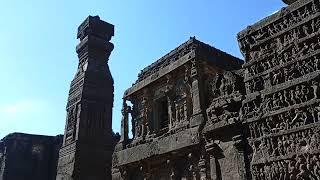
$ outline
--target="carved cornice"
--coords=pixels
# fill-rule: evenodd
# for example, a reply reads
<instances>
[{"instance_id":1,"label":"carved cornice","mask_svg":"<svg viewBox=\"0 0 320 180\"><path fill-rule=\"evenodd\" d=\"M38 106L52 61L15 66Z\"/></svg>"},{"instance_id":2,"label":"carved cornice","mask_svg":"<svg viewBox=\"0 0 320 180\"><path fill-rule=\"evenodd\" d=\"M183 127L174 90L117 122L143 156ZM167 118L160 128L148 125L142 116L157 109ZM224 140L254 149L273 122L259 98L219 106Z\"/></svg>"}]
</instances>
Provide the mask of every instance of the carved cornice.
<instances>
[{"instance_id":1,"label":"carved cornice","mask_svg":"<svg viewBox=\"0 0 320 180\"><path fill-rule=\"evenodd\" d=\"M163 57L142 70L138 77L137 82L130 88L125 92L124 97L127 97L138 91L144 87L159 79L167 74L171 72L190 61L205 61L212 65L224 70L235 70L240 69L244 61L229 54L193 38L191 39L179 46L175 49Z\"/></svg>"}]
</instances>

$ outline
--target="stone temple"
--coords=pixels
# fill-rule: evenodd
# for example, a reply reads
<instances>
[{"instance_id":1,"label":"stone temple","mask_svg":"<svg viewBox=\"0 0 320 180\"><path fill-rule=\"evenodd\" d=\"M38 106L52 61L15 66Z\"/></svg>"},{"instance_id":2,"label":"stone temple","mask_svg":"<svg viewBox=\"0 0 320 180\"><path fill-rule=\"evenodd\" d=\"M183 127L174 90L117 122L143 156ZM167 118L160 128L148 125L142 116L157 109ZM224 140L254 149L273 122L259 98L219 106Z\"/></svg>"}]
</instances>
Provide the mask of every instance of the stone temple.
<instances>
[{"instance_id":1,"label":"stone temple","mask_svg":"<svg viewBox=\"0 0 320 180\"><path fill-rule=\"evenodd\" d=\"M89 16L79 27L77 36L80 41L77 50L79 61L78 68L71 84L66 108L67 114L64 136L53 137L15 133L9 135L0 142L0 180L183 180L320 180L320 0L283 0L288 6L239 32L237 36L244 61L192 37L170 52L141 71L136 82L124 92L120 135L112 132L113 80L108 64L109 57L113 49L113 45L110 41L114 33L114 26L101 20L98 16Z\"/></svg>"}]
</instances>

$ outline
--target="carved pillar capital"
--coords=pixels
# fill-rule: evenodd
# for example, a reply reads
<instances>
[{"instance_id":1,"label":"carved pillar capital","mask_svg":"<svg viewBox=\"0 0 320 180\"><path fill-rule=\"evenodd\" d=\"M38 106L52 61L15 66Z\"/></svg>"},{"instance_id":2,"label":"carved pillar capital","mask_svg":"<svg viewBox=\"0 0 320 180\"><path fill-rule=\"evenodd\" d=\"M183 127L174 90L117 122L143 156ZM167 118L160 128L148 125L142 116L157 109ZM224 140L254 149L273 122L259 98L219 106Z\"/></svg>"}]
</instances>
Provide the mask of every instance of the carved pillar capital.
<instances>
[{"instance_id":1,"label":"carved pillar capital","mask_svg":"<svg viewBox=\"0 0 320 180\"><path fill-rule=\"evenodd\" d=\"M210 156L214 156L218 153L220 149L218 145L211 139L208 141L207 142L205 146L206 151Z\"/></svg>"},{"instance_id":2,"label":"carved pillar capital","mask_svg":"<svg viewBox=\"0 0 320 180\"><path fill-rule=\"evenodd\" d=\"M191 75L190 73L191 78L196 79L199 77L200 70L199 72L200 65L199 61L195 59L192 59L191 62Z\"/></svg>"},{"instance_id":3,"label":"carved pillar capital","mask_svg":"<svg viewBox=\"0 0 320 180\"><path fill-rule=\"evenodd\" d=\"M245 143L242 135L239 135L235 136L232 138L234 147L239 151L237 152L242 152L244 151Z\"/></svg>"},{"instance_id":4,"label":"carved pillar capital","mask_svg":"<svg viewBox=\"0 0 320 180\"><path fill-rule=\"evenodd\" d=\"M128 170L127 167L122 167L118 170L120 170L122 180L128 180L129 178L128 174Z\"/></svg>"}]
</instances>

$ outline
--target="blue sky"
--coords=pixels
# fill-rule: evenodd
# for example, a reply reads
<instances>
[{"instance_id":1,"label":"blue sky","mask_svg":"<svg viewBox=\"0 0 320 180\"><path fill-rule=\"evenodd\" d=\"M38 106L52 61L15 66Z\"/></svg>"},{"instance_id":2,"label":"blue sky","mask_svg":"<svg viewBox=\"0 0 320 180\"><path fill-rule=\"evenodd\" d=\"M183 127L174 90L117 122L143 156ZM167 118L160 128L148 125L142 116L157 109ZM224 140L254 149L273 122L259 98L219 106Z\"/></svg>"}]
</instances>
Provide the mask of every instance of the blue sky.
<instances>
[{"instance_id":1,"label":"blue sky","mask_svg":"<svg viewBox=\"0 0 320 180\"><path fill-rule=\"evenodd\" d=\"M163 0L159 1L147 0L92 0L88 1L74 0L34 0L30 1L16 0L0 0L0 60L1 64L0 77L0 138L12 132L20 132L50 135L60 134L64 132L65 118L66 114L65 109L69 85L74 75L78 61L75 50L77 44L76 31L79 24L89 15L98 15L104 20L115 25L115 35L112 40L115 48L110 58L109 64L115 81L115 101L113 113L113 129L118 132L120 128L121 110L121 100L124 90L129 87L136 79L137 75L141 69L161 57L192 36L204 42L212 45L235 56L242 58L236 40L236 34L249 25L273 13L285 5L279 0L200 0L196 1L188 0Z\"/></svg>"}]
</instances>

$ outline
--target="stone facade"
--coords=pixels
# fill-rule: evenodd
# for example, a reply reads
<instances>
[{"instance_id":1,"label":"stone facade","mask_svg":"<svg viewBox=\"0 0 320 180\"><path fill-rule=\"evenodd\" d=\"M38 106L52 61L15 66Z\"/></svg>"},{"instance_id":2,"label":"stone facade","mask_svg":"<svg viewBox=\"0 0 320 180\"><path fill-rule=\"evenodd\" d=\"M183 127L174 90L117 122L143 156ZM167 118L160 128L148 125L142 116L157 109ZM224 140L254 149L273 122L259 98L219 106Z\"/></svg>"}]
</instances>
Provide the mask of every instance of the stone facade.
<instances>
[{"instance_id":1,"label":"stone facade","mask_svg":"<svg viewBox=\"0 0 320 180\"><path fill-rule=\"evenodd\" d=\"M61 146L63 137L61 136L48 136L34 135L18 133L14 133L8 135L0 141L0 180L55 180L58 157L58 153Z\"/></svg>"},{"instance_id":2,"label":"stone facade","mask_svg":"<svg viewBox=\"0 0 320 180\"><path fill-rule=\"evenodd\" d=\"M246 174L238 174L244 167L237 167L237 163L244 159L240 145L235 145L241 140L241 134L238 130L240 122L239 113L244 97L243 72L241 68L243 61L193 38L190 39L148 67L141 71L135 84L124 93L122 115L121 138L116 148L113 159L114 170L114 179L149 179L206 179L224 176L224 179L239 179ZM210 168L210 162L214 162L217 167L224 164L233 165L216 172L216 168ZM129 138L129 128L131 124L131 130L132 138ZM216 156L215 152L220 150L222 154ZM217 139L215 133L220 134L221 139ZM127 105L128 100L132 106Z\"/></svg>"},{"instance_id":3,"label":"stone facade","mask_svg":"<svg viewBox=\"0 0 320 180\"><path fill-rule=\"evenodd\" d=\"M243 179L266 180L277 180L320 179L320 125L320 102L319 98L320 68L320 2L315 0L285 1L289 6L249 27L238 34L239 46L246 62L242 65L242 61L192 38L162 58L146 68L139 74L137 82L125 92L124 96L121 138L113 155L113 178L127 180L145 179L156 180L160 179L225 180ZM128 138L131 130L132 138Z\"/></svg>"}]
</instances>

